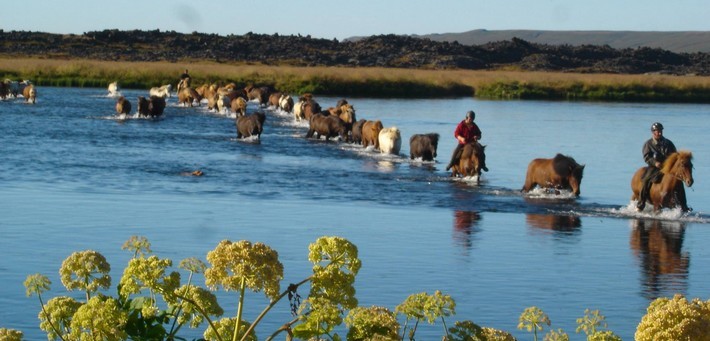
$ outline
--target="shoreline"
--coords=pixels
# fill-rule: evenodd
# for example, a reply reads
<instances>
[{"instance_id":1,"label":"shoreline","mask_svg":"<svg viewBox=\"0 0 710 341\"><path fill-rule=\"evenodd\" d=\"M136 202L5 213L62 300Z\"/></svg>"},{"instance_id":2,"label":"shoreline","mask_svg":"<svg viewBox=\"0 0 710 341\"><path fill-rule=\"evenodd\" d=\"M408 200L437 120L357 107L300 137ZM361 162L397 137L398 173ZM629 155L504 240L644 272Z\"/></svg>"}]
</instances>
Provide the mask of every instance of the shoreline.
<instances>
[{"instance_id":1,"label":"shoreline","mask_svg":"<svg viewBox=\"0 0 710 341\"><path fill-rule=\"evenodd\" d=\"M634 75L520 71L516 70L430 70L372 67L306 67L219 63L206 61L153 62L102 61L83 59L49 59L22 57L0 56L0 77L13 80L28 79L38 86L103 87L116 80L125 89L145 89L166 84L175 84L183 70L187 68L193 78L193 84L220 82L234 82L239 85L272 85L278 90L295 94L309 93L334 96L386 98L421 98L474 97L484 99L561 100L680 103L710 103L710 76L677 76L657 74Z\"/></svg>"}]
</instances>

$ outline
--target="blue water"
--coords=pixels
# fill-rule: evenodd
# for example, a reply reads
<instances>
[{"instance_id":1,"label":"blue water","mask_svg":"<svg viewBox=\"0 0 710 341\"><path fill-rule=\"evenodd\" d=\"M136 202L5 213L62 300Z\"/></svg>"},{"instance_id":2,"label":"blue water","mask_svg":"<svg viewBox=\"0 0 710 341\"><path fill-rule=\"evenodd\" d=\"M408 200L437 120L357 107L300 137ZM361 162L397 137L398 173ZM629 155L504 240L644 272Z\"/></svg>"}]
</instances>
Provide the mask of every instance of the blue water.
<instances>
[{"instance_id":1,"label":"blue water","mask_svg":"<svg viewBox=\"0 0 710 341\"><path fill-rule=\"evenodd\" d=\"M710 128L710 106L523 101L482 101L469 98L437 100L393 100L350 98L359 118L380 119L386 127L395 125L403 132L400 156L382 155L373 150L337 142L305 140L307 125L282 112L268 111L262 142L236 140L234 118L202 108L182 108L170 97L164 117L158 120L131 118L119 121L114 115L115 98L107 97L105 89L39 88L37 105L24 104L21 99L0 102L0 233L0 326L23 330L28 340L44 339L37 318L39 307L36 297L26 297L22 283L27 275L40 272L52 279L52 290L43 299L68 294L57 277L60 264L72 252L93 248L105 255L112 266L113 288L106 293L115 294L115 286L130 255L119 247L132 235L147 236L156 255L173 259L175 264L187 257L202 258L222 239L260 241L277 250L286 270L282 288L308 276L307 246L321 236L337 234L357 244L363 265L355 285L360 305L394 307L412 293L440 291L456 299L456 315L447 319L448 326L459 319L512 332L517 338L530 338L528 333L516 329L518 317L526 307L537 305L549 315L553 326L572 334L585 308L599 309L614 332L629 341L650 300L677 292L706 299L710 288L710 252L705 246L710 237L709 149L704 138ZM662 121L667 135L681 149L693 150L695 184L688 192L688 203L695 211L686 216L677 211L635 213L631 208L629 178L642 163L640 150L653 121ZM553 156L560 151L586 165L581 197L575 201L568 195L520 195L527 165L532 158ZM481 183L450 179L444 169L455 143L451 132L467 110L476 110L490 169ZM438 132L442 137L436 162L409 161L408 138L414 133ZM271 312L258 330L262 339L291 318L284 301ZM267 303L262 294L250 294L245 317L252 320ZM420 325L416 338L423 340L441 340L442 325ZM234 293L218 294L227 316L236 314ZM323 107L333 106L339 98L316 97ZM122 91L133 102L148 91ZM202 330L185 331L185 337L200 337ZM200 178L187 175L198 168L206 174ZM258 109L250 102L249 112Z\"/></svg>"}]
</instances>

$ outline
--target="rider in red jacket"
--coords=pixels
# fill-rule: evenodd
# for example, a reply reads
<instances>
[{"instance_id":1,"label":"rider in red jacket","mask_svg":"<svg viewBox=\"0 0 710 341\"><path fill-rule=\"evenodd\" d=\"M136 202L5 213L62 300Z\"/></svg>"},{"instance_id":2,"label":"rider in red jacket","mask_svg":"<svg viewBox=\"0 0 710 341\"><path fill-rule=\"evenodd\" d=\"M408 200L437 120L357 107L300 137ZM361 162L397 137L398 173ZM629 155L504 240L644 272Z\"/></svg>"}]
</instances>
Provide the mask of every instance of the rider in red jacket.
<instances>
[{"instance_id":1,"label":"rider in red jacket","mask_svg":"<svg viewBox=\"0 0 710 341\"><path fill-rule=\"evenodd\" d=\"M456 147L453 152L451 160L446 168L447 172L453 165L458 164L463 148L467 143L476 142L481 139L482 132L474 121L475 119L475 113L472 111L468 111L464 120L459 123L454 131L454 135L458 142Z\"/></svg>"}]
</instances>

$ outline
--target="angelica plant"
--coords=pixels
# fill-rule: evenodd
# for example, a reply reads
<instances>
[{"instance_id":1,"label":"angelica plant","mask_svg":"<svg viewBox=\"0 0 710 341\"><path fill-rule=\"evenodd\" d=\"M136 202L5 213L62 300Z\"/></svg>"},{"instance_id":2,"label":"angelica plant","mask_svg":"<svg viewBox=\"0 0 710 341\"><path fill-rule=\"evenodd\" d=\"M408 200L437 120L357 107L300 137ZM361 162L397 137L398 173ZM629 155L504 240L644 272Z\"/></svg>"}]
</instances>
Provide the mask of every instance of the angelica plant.
<instances>
[{"instance_id":1,"label":"angelica plant","mask_svg":"<svg viewBox=\"0 0 710 341\"><path fill-rule=\"evenodd\" d=\"M336 237L320 237L313 243L309 245L309 254L308 259L313 263L312 274L308 279L311 283L311 288L308 296L302 303L298 310L300 324L293 329L295 336L303 339L318 338L322 335L329 336L332 340L340 337L336 335L330 335L332 329L343 323L343 312L356 307L358 302L355 296L354 281L362 265L358 255L358 250L356 246L344 238Z\"/></svg>"},{"instance_id":2,"label":"angelica plant","mask_svg":"<svg viewBox=\"0 0 710 341\"><path fill-rule=\"evenodd\" d=\"M651 302L647 309L647 313L642 318L635 333L635 340L641 341L652 340L690 340L697 341L710 340L710 301L703 301L696 298L689 301L682 295L677 294L672 298L659 298Z\"/></svg>"},{"instance_id":3,"label":"angelica plant","mask_svg":"<svg viewBox=\"0 0 710 341\"><path fill-rule=\"evenodd\" d=\"M529 332L533 332L535 341L539 340L536 332L544 330L544 325L550 326L551 322L548 316L539 308L534 306L526 308L519 318L519 323L517 327L519 329L525 329Z\"/></svg>"},{"instance_id":4,"label":"angelica plant","mask_svg":"<svg viewBox=\"0 0 710 341\"><path fill-rule=\"evenodd\" d=\"M207 286L214 290L221 287L228 291L235 290L239 292L239 302L233 330L232 341L236 340L241 329L245 289L248 288L255 292L263 291L267 298L274 300L279 297L280 282L283 278L283 266L278 257L278 253L263 243L252 243L246 240L235 242L224 240L218 244L216 248L207 254L207 260L212 266L205 270L205 278Z\"/></svg>"},{"instance_id":5,"label":"angelica plant","mask_svg":"<svg viewBox=\"0 0 710 341\"><path fill-rule=\"evenodd\" d=\"M451 296L442 294L438 289L433 295L429 295L425 292L411 295L402 303L395 308L395 312L403 314L406 318L405 325L402 332L402 338L404 338L409 321L413 319L415 323L414 327L409 332L409 339L413 340L417 328L420 321L425 320L430 324L434 323L436 319L441 318L446 336L448 337L448 330L444 318L455 314L455 302Z\"/></svg>"},{"instance_id":6,"label":"angelica plant","mask_svg":"<svg viewBox=\"0 0 710 341\"><path fill-rule=\"evenodd\" d=\"M58 310L53 308L55 299L51 299L46 306L41 297L43 292L50 290L51 281L45 275L37 274L29 275L23 283L26 289L26 295L29 297L36 293L41 306L41 311L39 315L41 329L46 331L51 339L59 338L62 340L66 340L69 324L71 317L78 307L78 302L76 307L63 310L59 309L58 313L53 313ZM75 302L72 298L67 298L69 299ZM59 306L64 307L61 303Z\"/></svg>"}]
</instances>

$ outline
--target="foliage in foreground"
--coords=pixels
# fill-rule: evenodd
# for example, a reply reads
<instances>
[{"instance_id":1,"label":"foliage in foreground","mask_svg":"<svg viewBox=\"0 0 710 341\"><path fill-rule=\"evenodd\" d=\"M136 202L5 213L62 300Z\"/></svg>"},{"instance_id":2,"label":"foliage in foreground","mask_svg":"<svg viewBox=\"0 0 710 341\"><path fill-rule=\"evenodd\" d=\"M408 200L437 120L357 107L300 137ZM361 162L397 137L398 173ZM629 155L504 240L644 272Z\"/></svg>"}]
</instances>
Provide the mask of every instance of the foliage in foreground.
<instances>
[{"instance_id":1,"label":"foliage in foreground","mask_svg":"<svg viewBox=\"0 0 710 341\"><path fill-rule=\"evenodd\" d=\"M209 265L194 257L180 261L179 268L188 274L185 283L179 271L171 271L172 261L152 255L148 239L133 236L122 247L133 253L120 279L115 297L105 292L111 287L110 266L104 256L93 250L75 252L65 259L59 271L62 284L69 291L81 291L80 298L59 295L44 303L42 294L50 290L51 283L48 277L41 274L28 275L25 284L28 296L37 295L41 308L39 313L40 329L46 332L49 340L185 340L180 334L181 328L202 328L205 340L257 340L256 327L275 304L288 296L293 317L265 339L270 341L285 332L287 340L414 340L420 322L434 324L440 321L443 328L442 341L516 340L509 332L478 325L471 320L455 321L451 327L447 327L446 318L455 315L455 300L441 292L412 294L392 310L382 306L360 307L355 296L354 282L361 265L356 246L340 237L321 237L309 246L308 260L313 264L312 273L302 281L281 289L284 270L276 251L262 243L222 241L206 256ZM688 300L679 294L672 298L659 298L651 303L635 334L636 340L710 340L710 301ZM586 309L582 317L577 319L577 333L584 333L588 341L617 341L622 339L607 328L604 316L597 310ZM520 314L518 328L531 332L534 341L552 325L550 318L538 307L528 307ZM263 292L268 302L260 315L252 321L243 320L244 293L247 289L254 292ZM213 292L220 289L237 294L237 316L223 317L224 311ZM563 341L571 338L561 329L550 329L544 336L544 341ZM22 340L23 332L0 327L0 340ZM309 294L302 300L297 290L304 283L310 283ZM192 282L195 274L204 274L206 289ZM340 336L335 329L345 322L347 335Z\"/></svg>"}]
</instances>

